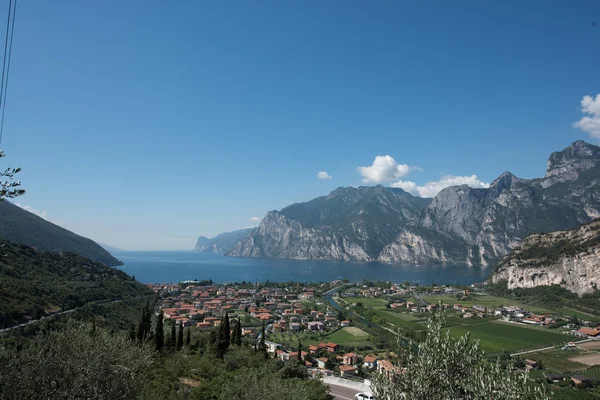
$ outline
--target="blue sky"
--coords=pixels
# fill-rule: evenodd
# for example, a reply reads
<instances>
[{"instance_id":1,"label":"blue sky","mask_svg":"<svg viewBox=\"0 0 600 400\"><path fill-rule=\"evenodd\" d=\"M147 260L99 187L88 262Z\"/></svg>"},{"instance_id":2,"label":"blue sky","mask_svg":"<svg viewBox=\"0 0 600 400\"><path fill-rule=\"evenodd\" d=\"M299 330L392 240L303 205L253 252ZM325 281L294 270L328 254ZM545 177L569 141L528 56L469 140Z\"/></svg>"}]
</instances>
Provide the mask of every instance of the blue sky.
<instances>
[{"instance_id":1,"label":"blue sky","mask_svg":"<svg viewBox=\"0 0 600 400\"><path fill-rule=\"evenodd\" d=\"M2 164L23 167L20 178L29 192L17 202L45 214L46 218L91 239L128 249L190 249L198 235L211 235L255 224L250 217L262 217L267 211L325 194L339 186L382 183L398 185L421 195L434 192L448 175L476 186L487 184L507 169L521 177L543 176L548 155L581 138L598 144L600 108L600 24L599 1L558 2L536 1L416 1L239 1L215 2L193 1L60 1L19 3L2 149L8 154ZM587 115L585 132L572 125ZM318 179L317 172L325 172L333 179ZM585 95L593 96L583 108L581 102Z\"/></svg>"}]
</instances>

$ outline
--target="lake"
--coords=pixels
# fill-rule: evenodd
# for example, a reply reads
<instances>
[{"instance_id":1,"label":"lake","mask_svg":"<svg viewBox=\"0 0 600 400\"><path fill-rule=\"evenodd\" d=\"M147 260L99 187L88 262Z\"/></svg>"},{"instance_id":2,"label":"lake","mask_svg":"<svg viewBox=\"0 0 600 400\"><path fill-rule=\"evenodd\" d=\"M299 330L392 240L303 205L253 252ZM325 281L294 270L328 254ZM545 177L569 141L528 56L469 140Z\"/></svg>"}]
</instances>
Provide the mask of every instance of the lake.
<instances>
[{"instance_id":1,"label":"lake","mask_svg":"<svg viewBox=\"0 0 600 400\"><path fill-rule=\"evenodd\" d=\"M134 275L140 283L176 283L181 281L210 279L218 283L239 282L243 281L254 282L263 282L267 280L277 282L294 281L307 282L330 281L338 279L347 279L353 282L359 282L363 280L375 280L399 282L408 281L422 285L434 283L443 284L470 284L483 281L491 271L491 268L469 267L465 265L416 265L386 264L371 262L355 262L267 259L227 257L220 255L201 253L189 251L128 251L115 253L115 257L124 262L123 266L118 267L130 275Z\"/></svg>"}]
</instances>

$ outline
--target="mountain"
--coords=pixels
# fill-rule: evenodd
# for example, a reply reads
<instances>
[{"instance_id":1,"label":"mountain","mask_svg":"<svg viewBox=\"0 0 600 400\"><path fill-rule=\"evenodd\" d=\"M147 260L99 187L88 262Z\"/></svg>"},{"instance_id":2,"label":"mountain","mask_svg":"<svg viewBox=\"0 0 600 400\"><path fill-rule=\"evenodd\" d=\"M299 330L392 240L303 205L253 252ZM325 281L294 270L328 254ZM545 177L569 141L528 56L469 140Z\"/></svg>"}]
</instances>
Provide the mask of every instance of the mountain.
<instances>
[{"instance_id":1,"label":"mountain","mask_svg":"<svg viewBox=\"0 0 600 400\"><path fill-rule=\"evenodd\" d=\"M219 254L223 254L229 251L239 242L250 235L256 228L248 228L220 234L210 239L204 236L200 236L197 241L194 251Z\"/></svg>"},{"instance_id":2,"label":"mountain","mask_svg":"<svg viewBox=\"0 0 600 400\"><path fill-rule=\"evenodd\" d=\"M326 196L317 198L305 203L294 204L279 211L272 211L267 214L257 229L233 248L228 254L238 256L310 259L362 260L375 260L384 247L400 233L404 227L411 223L417 223L423 208L431 201L413 196L400 189L389 189L382 186L338 188Z\"/></svg>"},{"instance_id":3,"label":"mountain","mask_svg":"<svg viewBox=\"0 0 600 400\"><path fill-rule=\"evenodd\" d=\"M600 220L595 220L576 229L542 234L533 234L524 239L515 249L500 262L491 277L493 283L507 282L508 289L523 288L530 288L540 286L559 285L579 295L593 292L600 288Z\"/></svg>"},{"instance_id":4,"label":"mountain","mask_svg":"<svg viewBox=\"0 0 600 400\"><path fill-rule=\"evenodd\" d=\"M25 244L34 247L38 250L60 252L67 251L76 253L109 266L121 265L122 263L92 240L85 238L47 221L7 201L0 201L0 238L13 242Z\"/></svg>"},{"instance_id":5,"label":"mountain","mask_svg":"<svg viewBox=\"0 0 600 400\"><path fill-rule=\"evenodd\" d=\"M317 198L306 203L295 204L278 211L269 212L257 229L233 248L227 255L235 256L376 261L399 263L466 263L470 265L489 265L495 263L519 244L521 240L531 233L571 229L600 216L600 148L579 140L560 152L553 153L549 159L545 176L537 179L521 179L508 172L503 173L486 189L475 189L466 185L449 187L443 190L433 199L418 198L402 190L381 187L339 188L327 196Z\"/></svg>"},{"instance_id":6,"label":"mountain","mask_svg":"<svg viewBox=\"0 0 600 400\"><path fill-rule=\"evenodd\" d=\"M122 271L70 252L58 252L43 251L21 244L0 240L0 282L2 289L0 293L0 329L34 318L65 309L71 309L95 301L105 301L146 296L153 293Z\"/></svg>"}]
</instances>

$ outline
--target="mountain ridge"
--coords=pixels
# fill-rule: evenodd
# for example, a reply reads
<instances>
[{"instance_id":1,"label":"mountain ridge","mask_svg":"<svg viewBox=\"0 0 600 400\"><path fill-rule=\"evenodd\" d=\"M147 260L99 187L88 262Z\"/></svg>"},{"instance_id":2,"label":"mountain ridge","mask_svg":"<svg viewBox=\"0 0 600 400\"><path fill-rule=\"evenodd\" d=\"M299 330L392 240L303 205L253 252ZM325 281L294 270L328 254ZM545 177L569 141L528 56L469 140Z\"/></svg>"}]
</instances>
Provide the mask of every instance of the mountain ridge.
<instances>
[{"instance_id":1,"label":"mountain ridge","mask_svg":"<svg viewBox=\"0 0 600 400\"><path fill-rule=\"evenodd\" d=\"M123 265L122 263L94 241L74 233L23 209L8 201L0 201L0 238L13 242L27 245L42 251L62 252L67 251L76 253L95 261L111 266Z\"/></svg>"},{"instance_id":2,"label":"mountain ridge","mask_svg":"<svg viewBox=\"0 0 600 400\"><path fill-rule=\"evenodd\" d=\"M552 153L549 157L545 176L541 178L523 179L507 171L494 180L488 188L474 188L464 185L444 188L432 199L422 199L402 190L380 186L340 187L330 193L304 203L296 203L277 211L269 211L257 229L224 254L231 256L372 261L395 263L462 263L486 266L492 265L511 251L528 235L534 232L547 232L573 228L600 216L600 148L582 141L577 141L561 151Z\"/></svg>"}]
</instances>

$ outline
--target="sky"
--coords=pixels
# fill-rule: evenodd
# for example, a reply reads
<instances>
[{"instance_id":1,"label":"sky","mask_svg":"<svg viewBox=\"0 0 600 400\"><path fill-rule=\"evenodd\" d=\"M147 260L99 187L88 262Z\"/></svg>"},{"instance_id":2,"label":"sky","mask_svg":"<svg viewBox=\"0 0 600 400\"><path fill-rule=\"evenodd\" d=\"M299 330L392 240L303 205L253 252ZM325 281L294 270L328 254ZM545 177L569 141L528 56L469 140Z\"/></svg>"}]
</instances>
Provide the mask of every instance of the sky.
<instances>
[{"instance_id":1,"label":"sky","mask_svg":"<svg viewBox=\"0 0 600 400\"><path fill-rule=\"evenodd\" d=\"M567 2L523 1L361 1L357 0L249 1L78 1L57 0L50 2L20 1L18 5L3 139L0 146L7 154L0 167L17 166L27 194L16 200L21 206L83 236L128 250L162 250L191 249L199 235L209 236L258 224L266 212L323 195L338 187L379 184L400 187L418 196L433 196L450 183L484 187L507 169L523 179L543 176L549 155L581 139L600 145L600 1Z\"/></svg>"}]
</instances>

